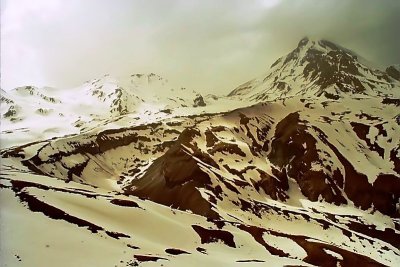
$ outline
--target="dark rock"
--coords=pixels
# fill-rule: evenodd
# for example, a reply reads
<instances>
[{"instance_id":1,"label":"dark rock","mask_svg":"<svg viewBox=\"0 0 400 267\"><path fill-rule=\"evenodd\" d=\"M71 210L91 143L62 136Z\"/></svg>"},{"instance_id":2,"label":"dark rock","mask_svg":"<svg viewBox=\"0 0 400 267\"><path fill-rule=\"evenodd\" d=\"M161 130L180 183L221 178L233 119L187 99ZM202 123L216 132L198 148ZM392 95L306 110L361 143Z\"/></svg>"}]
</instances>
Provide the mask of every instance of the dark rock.
<instances>
[{"instance_id":1,"label":"dark rock","mask_svg":"<svg viewBox=\"0 0 400 267\"><path fill-rule=\"evenodd\" d=\"M386 73L391 77L399 81L400 81L400 73L399 69L398 69L393 66L389 66L391 67L386 68Z\"/></svg>"},{"instance_id":2,"label":"dark rock","mask_svg":"<svg viewBox=\"0 0 400 267\"><path fill-rule=\"evenodd\" d=\"M194 99L194 103L193 107L202 107L206 106L206 102L205 104L203 97L200 95L199 95Z\"/></svg>"},{"instance_id":3,"label":"dark rock","mask_svg":"<svg viewBox=\"0 0 400 267\"><path fill-rule=\"evenodd\" d=\"M221 242L228 246L235 248L236 248L236 245L234 241L234 236L230 232L222 230L218 230L208 229L202 227L198 225L192 225L192 227L200 237L201 239L201 243L204 244L212 243Z\"/></svg>"}]
</instances>

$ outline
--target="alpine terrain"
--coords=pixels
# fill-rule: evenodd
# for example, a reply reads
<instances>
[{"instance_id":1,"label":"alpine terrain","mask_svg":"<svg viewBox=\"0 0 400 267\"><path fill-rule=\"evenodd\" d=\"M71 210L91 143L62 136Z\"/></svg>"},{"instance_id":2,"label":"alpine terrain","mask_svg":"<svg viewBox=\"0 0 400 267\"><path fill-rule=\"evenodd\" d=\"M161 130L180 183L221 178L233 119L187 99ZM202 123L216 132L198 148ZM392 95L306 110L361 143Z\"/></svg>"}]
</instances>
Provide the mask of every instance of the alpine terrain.
<instances>
[{"instance_id":1,"label":"alpine terrain","mask_svg":"<svg viewBox=\"0 0 400 267\"><path fill-rule=\"evenodd\" d=\"M112 77L108 75L88 81L81 86L67 89L27 86L1 93L1 171L0 184L1 262L6 266L400 266L400 65L378 69L354 52L328 41L303 38L292 52L280 58L262 75L239 86L226 95L204 95L184 87L174 85L156 74L133 74L127 77Z\"/></svg>"}]
</instances>

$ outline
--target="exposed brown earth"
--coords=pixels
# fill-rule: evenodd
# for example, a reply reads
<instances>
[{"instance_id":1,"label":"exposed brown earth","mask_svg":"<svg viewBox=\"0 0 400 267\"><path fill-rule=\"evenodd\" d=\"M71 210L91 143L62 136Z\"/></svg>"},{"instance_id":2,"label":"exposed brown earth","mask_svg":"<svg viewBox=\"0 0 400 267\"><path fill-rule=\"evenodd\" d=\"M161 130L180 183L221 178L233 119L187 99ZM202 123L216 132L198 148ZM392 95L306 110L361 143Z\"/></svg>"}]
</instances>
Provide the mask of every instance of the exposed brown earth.
<instances>
[{"instance_id":1,"label":"exposed brown earth","mask_svg":"<svg viewBox=\"0 0 400 267\"><path fill-rule=\"evenodd\" d=\"M190 254L190 253L183 250L173 248L169 248L164 251L167 253L173 255L189 254Z\"/></svg>"},{"instance_id":2,"label":"exposed brown earth","mask_svg":"<svg viewBox=\"0 0 400 267\"><path fill-rule=\"evenodd\" d=\"M222 230L218 230L208 229L202 227L198 225L192 225L192 227L195 231L200 237L201 241L202 244L215 243L221 242L228 246L235 248L236 248L236 245L234 241L234 237L230 232Z\"/></svg>"}]
</instances>

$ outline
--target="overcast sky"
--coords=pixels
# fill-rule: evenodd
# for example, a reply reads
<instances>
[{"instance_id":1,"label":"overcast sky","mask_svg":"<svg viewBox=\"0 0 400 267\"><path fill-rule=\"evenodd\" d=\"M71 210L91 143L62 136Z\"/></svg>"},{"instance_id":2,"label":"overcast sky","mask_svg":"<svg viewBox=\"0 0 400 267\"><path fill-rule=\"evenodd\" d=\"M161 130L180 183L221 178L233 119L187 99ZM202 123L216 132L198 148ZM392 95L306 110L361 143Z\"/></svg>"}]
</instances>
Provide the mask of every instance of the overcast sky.
<instances>
[{"instance_id":1,"label":"overcast sky","mask_svg":"<svg viewBox=\"0 0 400 267\"><path fill-rule=\"evenodd\" d=\"M136 73L155 72L176 83L205 92L226 93L238 85L267 71L270 65L279 57L291 51L304 36L329 39L355 51L369 60L382 66L400 63L400 0L264 0L74 0L1 0L1 87L7 90L21 85L53 86L65 88L79 85L87 80L99 77L104 74L125 75Z\"/></svg>"}]
</instances>

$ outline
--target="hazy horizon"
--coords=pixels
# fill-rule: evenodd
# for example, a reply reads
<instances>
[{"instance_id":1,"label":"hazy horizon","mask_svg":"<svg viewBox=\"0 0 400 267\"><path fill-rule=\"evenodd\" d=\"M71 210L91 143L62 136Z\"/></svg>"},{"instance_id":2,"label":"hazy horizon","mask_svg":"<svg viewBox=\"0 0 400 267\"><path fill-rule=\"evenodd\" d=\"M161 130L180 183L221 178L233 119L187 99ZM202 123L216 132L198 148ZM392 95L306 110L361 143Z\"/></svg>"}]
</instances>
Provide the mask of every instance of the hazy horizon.
<instances>
[{"instance_id":1,"label":"hazy horizon","mask_svg":"<svg viewBox=\"0 0 400 267\"><path fill-rule=\"evenodd\" d=\"M166 1L90 0L84 1L40 0L36 1L20 0L1 0L1 88L7 90L23 85L48 86L64 88L78 86L85 81L107 74L122 76L134 73L156 73L175 83L206 93L226 94L240 84L266 72L274 61L296 47L299 40L305 36L330 40L352 50L381 67L400 63L400 39L397 28L400 23L400 1L391 0L379 1L318 1L312 0L288 1L282 0L222 1Z\"/></svg>"}]
</instances>

